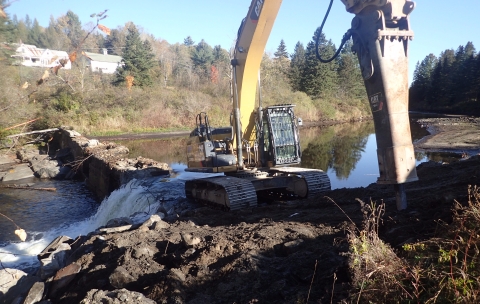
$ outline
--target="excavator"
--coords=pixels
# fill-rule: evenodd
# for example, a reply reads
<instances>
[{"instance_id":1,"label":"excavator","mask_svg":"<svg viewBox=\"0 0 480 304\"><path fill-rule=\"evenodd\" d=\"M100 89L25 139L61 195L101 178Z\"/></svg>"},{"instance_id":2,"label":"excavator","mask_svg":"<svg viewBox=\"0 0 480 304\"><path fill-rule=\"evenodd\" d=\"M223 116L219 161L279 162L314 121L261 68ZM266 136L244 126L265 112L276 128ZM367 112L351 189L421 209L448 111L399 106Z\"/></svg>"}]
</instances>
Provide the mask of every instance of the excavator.
<instances>
[{"instance_id":1,"label":"excavator","mask_svg":"<svg viewBox=\"0 0 480 304\"><path fill-rule=\"evenodd\" d=\"M214 127L210 125L208 115L203 112L196 115L196 125L187 142L187 172L222 173L213 176L185 181L185 190L187 198L207 203L225 210L234 210L257 206L258 197L313 198L331 189L330 181L326 173L321 170L300 168L301 154L298 129L302 119L295 117L293 104L284 104L262 107L259 72L265 46L283 0L252 0L247 15L242 21L232 55L232 89L233 109L230 117L231 127ZM377 143L377 152L380 175L376 183L395 184L398 210L406 208L406 197L403 183L417 180L413 147L411 139L408 112L408 43L413 37L408 18L415 5L411 0L341 0L349 13L355 14L351 27L344 36L341 45L334 56L328 59L321 58L317 41L317 57L322 62L329 62L336 57L347 40L353 39L353 50L358 57L374 121ZM321 26L322 30L332 5L332 0Z\"/></svg>"}]
</instances>

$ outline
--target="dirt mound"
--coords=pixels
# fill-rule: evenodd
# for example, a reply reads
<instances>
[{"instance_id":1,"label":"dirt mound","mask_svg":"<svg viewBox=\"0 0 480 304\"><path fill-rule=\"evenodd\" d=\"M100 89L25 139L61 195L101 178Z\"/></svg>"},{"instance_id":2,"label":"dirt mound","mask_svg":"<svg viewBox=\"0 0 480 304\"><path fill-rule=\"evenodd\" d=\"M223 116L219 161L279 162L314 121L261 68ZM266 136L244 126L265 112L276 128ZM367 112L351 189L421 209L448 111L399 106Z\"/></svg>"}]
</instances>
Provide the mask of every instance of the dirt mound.
<instances>
[{"instance_id":1,"label":"dirt mound","mask_svg":"<svg viewBox=\"0 0 480 304\"><path fill-rule=\"evenodd\" d=\"M79 303L91 289L110 291L124 289L141 293L150 299L164 303L258 303L337 302L347 297L350 289L350 276L347 261L348 245L345 239L345 229L354 222L359 226L362 216L358 199L367 202L386 202L386 212L380 234L383 240L395 247L407 242L430 237L439 221L448 222L451 218L451 209L455 201L466 202L468 185L478 183L480 175L480 157L476 156L452 164L426 163L416 168L420 180L406 185L409 209L397 212L393 186L373 184L365 188L333 190L322 197L309 201L277 202L255 208L226 213L199 206L170 222L159 222L154 225L125 232L85 237L74 245L70 261L81 265L81 270L69 285L51 299L55 303Z\"/></svg>"}]
</instances>

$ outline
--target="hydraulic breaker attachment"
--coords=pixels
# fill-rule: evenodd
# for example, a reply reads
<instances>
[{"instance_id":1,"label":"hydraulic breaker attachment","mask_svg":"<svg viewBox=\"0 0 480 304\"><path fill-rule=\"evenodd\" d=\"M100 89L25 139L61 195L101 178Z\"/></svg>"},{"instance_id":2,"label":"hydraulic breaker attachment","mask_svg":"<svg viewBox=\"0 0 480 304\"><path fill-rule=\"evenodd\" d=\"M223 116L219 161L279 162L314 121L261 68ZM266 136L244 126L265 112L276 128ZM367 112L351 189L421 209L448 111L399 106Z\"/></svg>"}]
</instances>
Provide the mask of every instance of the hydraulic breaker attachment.
<instances>
[{"instance_id":1,"label":"hydraulic breaker attachment","mask_svg":"<svg viewBox=\"0 0 480 304\"><path fill-rule=\"evenodd\" d=\"M397 208L401 210L407 207L405 192L402 184L418 180L414 153L409 122L408 105L408 48L409 40L413 39L413 31L411 31L408 16L413 10L415 5L413 1L399 0L368 0L362 1L342 0L350 11L356 14L352 21L351 33L353 40L353 51L357 53L374 120L377 144L377 152L380 176L376 182L382 184L395 184L397 200ZM348 4L352 4L349 8Z\"/></svg>"}]
</instances>

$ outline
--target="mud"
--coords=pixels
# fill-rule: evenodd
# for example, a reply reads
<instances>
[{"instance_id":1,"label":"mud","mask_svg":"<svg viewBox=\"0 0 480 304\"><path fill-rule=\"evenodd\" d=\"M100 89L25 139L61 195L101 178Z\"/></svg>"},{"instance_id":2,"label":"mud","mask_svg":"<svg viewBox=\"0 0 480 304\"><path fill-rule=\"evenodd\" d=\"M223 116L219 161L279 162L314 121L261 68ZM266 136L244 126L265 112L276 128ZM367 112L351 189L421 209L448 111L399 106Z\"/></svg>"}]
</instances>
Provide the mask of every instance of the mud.
<instances>
[{"instance_id":1,"label":"mud","mask_svg":"<svg viewBox=\"0 0 480 304\"><path fill-rule=\"evenodd\" d=\"M68 285L57 291L50 299L53 303L79 303L91 289L110 291L124 289L138 292L159 303L336 303L346 299L352 289L347 261L348 246L345 231L353 223L361 225L362 215L359 202L386 202L386 211L380 231L382 239L398 249L404 243L434 236L437 224L451 222L451 209L455 202L466 203L468 186L480 183L480 156L475 155L480 147L478 119L465 121L456 119L446 120L425 120L433 134L415 145L422 149L455 149L466 152L465 158L452 164L429 162L417 167L418 181L405 185L409 208L397 212L393 186L372 184L366 188L338 189L310 201L275 201L256 208L227 213L193 204L192 210L179 215L175 218L121 233L95 234L78 239L73 246L69 262L79 264L81 268Z\"/></svg>"}]
</instances>

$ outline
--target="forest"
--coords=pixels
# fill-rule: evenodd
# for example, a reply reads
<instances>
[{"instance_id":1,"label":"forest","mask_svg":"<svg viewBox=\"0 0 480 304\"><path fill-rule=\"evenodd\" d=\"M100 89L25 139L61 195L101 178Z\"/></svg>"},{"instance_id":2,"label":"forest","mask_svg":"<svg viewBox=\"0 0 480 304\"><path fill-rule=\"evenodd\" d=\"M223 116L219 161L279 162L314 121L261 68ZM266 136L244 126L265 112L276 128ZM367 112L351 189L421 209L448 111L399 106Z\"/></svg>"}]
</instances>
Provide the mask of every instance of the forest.
<instances>
[{"instance_id":1,"label":"forest","mask_svg":"<svg viewBox=\"0 0 480 304\"><path fill-rule=\"evenodd\" d=\"M431 53L426 56L421 62L417 62L410 90L409 102L410 110L455 114L465 114L469 115L480 116L480 54L476 50L472 42L468 42L465 46L460 45L456 50L448 49L442 52L438 57Z\"/></svg>"},{"instance_id":2,"label":"forest","mask_svg":"<svg viewBox=\"0 0 480 304\"><path fill-rule=\"evenodd\" d=\"M190 36L183 38L183 43L170 43L129 22L114 29L105 28L101 23L106 16L105 12L92 14L85 24L72 10L57 18L50 17L49 25L44 27L28 16L9 16L7 7L0 18L0 69L5 72L0 73L0 136L32 129L41 129L68 125L86 135L103 135L134 132L159 132L173 130L189 130L194 124L195 114L207 111L213 126L228 125L231 108L231 80L230 51L219 46L210 46L206 40L194 41ZM291 103L296 105L296 114L306 122L334 121L343 122L371 117L358 62L349 41L335 60L327 64L320 63L315 56L315 38L320 35L320 52L323 57L331 57L337 47L317 28L312 34L312 40L305 42L298 41L290 54L282 39L273 55L265 52L261 67L262 102L266 105ZM480 89L480 58L471 42L454 50L445 50L438 58L431 54L417 65L410 91L410 109L420 111L480 114L478 103ZM75 54L71 69L53 70L16 64L11 57L20 43L34 45L38 48L65 51L70 55ZM123 64L113 75L89 71L83 52L101 53L104 48L109 54L122 56Z\"/></svg>"}]
</instances>

